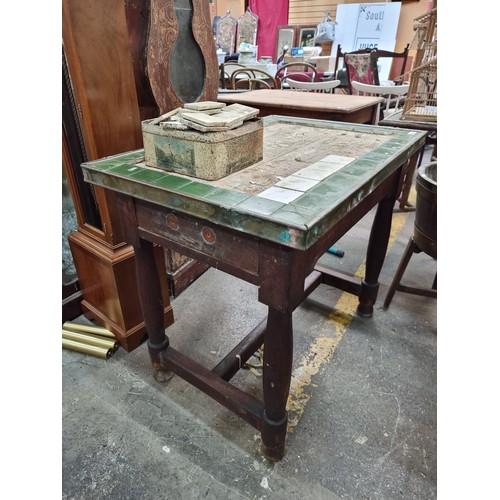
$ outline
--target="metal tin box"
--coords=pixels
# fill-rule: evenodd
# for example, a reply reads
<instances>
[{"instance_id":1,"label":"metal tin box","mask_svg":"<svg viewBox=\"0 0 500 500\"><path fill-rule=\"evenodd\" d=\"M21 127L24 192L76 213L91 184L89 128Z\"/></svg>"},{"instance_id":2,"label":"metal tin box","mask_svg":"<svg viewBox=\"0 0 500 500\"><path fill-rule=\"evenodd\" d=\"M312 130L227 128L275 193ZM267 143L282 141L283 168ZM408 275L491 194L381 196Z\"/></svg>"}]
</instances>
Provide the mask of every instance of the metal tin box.
<instances>
[{"instance_id":1,"label":"metal tin box","mask_svg":"<svg viewBox=\"0 0 500 500\"><path fill-rule=\"evenodd\" d=\"M253 119L244 122L241 126L230 130L219 132L201 132L194 130L187 130L165 129L158 125L152 125L150 120L142 121L142 130L146 165L206 180L217 180L262 160L263 156L263 124L261 119Z\"/></svg>"}]
</instances>

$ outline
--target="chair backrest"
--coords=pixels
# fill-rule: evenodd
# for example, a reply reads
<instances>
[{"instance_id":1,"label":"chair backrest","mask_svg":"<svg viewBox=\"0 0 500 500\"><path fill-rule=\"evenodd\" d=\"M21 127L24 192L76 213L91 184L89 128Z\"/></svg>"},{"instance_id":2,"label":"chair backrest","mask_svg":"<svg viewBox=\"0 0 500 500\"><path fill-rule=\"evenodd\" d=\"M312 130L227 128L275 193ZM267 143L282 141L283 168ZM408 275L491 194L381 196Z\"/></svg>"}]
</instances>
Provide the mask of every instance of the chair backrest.
<instances>
[{"instance_id":1,"label":"chair backrest","mask_svg":"<svg viewBox=\"0 0 500 500\"><path fill-rule=\"evenodd\" d=\"M337 70L339 69L339 65L340 61L343 61L344 54L342 53L342 49L340 43L337 47L337 49L336 56L334 66L334 74L336 75ZM372 49L366 48L362 49L361 49L354 51L348 52L351 54L357 54L370 53Z\"/></svg>"},{"instance_id":2,"label":"chair backrest","mask_svg":"<svg viewBox=\"0 0 500 500\"><path fill-rule=\"evenodd\" d=\"M394 52L380 49L376 49L371 52L373 61L373 63L377 66L380 58L393 58L389 75L389 79L394 81L397 85L404 82L399 77L409 70L409 50L410 44L407 44L405 48L402 52Z\"/></svg>"},{"instance_id":3,"label":"chair backrest","mask_svg":"<svg viewBox=\"0 0 500 500\"><path fill-rule=\"evenodd\" d=\"M340 85L340 80L329 80L317 82L308 82L298 81L287 77L286 82L291 90L295 90L309 92L330 93L334 93L334 89Z\"/></svg>"},{"instance_id":4,"label":"chair backrest","mask_svg":"<svg viewBox=\"0 0 500 500\"><path fill-rule=\"evenodd\" d=\"M245 66L244 66L233 61L229 61L224 63L224 70L226 78L231 78L232 73L238 69L245 69Z\"/></svg>"},{"instance_id":5,"label":"chair backrest","mask_svg":"<svg viewBox=\"0 0 500 500\"><path fill-rule=\"evenodd\" d=\"M339 79L342 82L339 86L340 89L349 89L348 81L345 75L346 72L344 60L344 54L342 53L342 49L340 43L337 47L333 73L335 78ZM367 54L371 52L371 49L367 48L349 52L349 54ZM340 68L340 62L342 62L342 66Z\"/></svg>"},{"instance_id":6,"label":"chair backrest","mask_svg":"<svg viewBox=\"0 0 500 500\"><path fill-rule=\"evenodd\" d=\"M251 68L239 68L232 72L230 80L230 88L233 89L243 89L241 88L256 89L264 88L269 89L275 89L279 87L273 75L264 70Z\"/></svg>"},{"instance_id":7,"label":"chair backrest","mask_svg":"<svg viewBox=\"0 0 500 500\"><path fill-rule=\"evenodd\" d=\"M293 63L288 63L280 67L274 76L279 87L283 88L286 81L290 77L295 80L300 81L319 81L318 69L313 64L304 62L291 62Z\"/></svg>"},{"instance_id":8,"label":"chair backrest","mask_svg":"<svg viewBox=\"0 0 500 500\"><path fill-rule=\"evenodd\" d=\"M384 99L383 107L379 106L379 111L376 118L375 124L378 124L380 118L385 118L397 112L404 105L404 97L408 92L409 88L409 84L393 85L371 85L355 81L351 81L354 95L363 95L383 97Z\"/></svg>"},{"instance_id":9,"label":"chair backrest","mask_svg":"<svg viewBox=\"0 0 500 500\"><path fill-rule=\"evenodd\" d=\"M220 65L220 79L219 86L223 89L227 88L231 88L231 76L233 72L238 69L245 69L245 67L239 64L236 61L228 60Z\"/></svg>"},{"instance_id":10,"label":"chair backrest","mask_svg":"<svg viewBox=\"0 0 500 500\"><path fill-rule=\"evenodd\" d=\"M372 85L380 85L376 62L369 51L364 53L344 53L344 65L346 69L346 73L348 86L348 92L351 94L355 94L351 83L354 81Z\"/></svg>"}]
</instances>

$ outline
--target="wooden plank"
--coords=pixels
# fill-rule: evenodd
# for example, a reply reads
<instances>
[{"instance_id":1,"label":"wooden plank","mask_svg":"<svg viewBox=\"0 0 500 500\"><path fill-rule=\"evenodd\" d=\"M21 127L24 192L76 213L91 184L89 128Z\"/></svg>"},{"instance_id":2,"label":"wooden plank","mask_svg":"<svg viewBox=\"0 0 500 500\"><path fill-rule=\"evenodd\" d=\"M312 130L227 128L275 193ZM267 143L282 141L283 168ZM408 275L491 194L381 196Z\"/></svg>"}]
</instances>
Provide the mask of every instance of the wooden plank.
<instances>
[{"instance_id":1,"label":"wooden plank","mask_svg":"<svg viewBox=\"0 0 500 500\"><path fill-rule=\"evenodd\" d=\"M162 352L162 361L164 366L206 394L237 415L258 430L261 430L261 417L263 410L263 403L250 394L246 393L227 382L201 365L177 351L170 346L168 349Z\"/></svg>"},{"instance_id":2,"label":"wooden plank","mask_svg":"<svg viewBox=\"0 0 500 500\"><path fill-rule=\"evenodd\" d=\"M312 24L321 22L324 16L325 11L329 11L332 19L336 18L337 4L345 2L341 0L336 2L324 0L289 0L289 7L288 20L290 24Z\"/></svg>"},{"instance_id":3,"label":"wooden plank","mask_svg":"<svg viewBox=\"0 0 500 500\"><path fill-rule=\"evenodd\" d=\"M263 343L267 324L267 316L220 362L212 370L211 372L227 381L231 379Z\"/></svg>"}]
</instances>

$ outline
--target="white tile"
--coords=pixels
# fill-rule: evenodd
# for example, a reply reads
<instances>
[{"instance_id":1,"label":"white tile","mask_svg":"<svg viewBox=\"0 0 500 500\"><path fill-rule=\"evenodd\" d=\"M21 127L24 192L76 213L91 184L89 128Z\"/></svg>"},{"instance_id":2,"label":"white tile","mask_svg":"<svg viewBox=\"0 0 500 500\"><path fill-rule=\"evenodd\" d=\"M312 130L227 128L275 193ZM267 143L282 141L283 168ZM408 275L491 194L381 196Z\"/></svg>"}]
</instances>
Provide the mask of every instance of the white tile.
<instances>
[{"instance_id":1,"label":"white tile","mask_svg":"<svg viewBox=\"0 0 500 500\"><path fill-rule=\"evenodd\" d=\"M339 156L337 155L329 155L319 161L308 166L300 170L293 175L321 181L333 173L339 170L354 160L355 158Z\"/></svg>"},{"instance_id":2,"label":"white tile","mask_svg":"<svg viewBox=\"0 0 500 500\"><path fill-rule=\"evenodd\" d=\"M321 164L321 162L317 162L294 173L295 176L301 177L318 181L320 181L329 176L331 172L328 164Z\"/></svg>"},{"instance_id":3,"label":"white tile","mask_svg":"<svg viewBox=\"0 0 500 500\"><path fill-rule=\"evenodd\" d=\"M347 157L336 155L329 155L319 161L321 162L328 163L332 165L333 166L337 166L340 168L347 165L355 159L354 157Z\"/></svg>"},{"instance_id":4,"label":"white tile","mask_svg":"<svg viewBox=\"0 0 500 500\"><path fill-rule=\"evenodd\" d=\"M274 186L269 188L256 196L276 201L283 203L290 203L304 193L301 191L297 191Z\"/></svg>"},{"instance_id":5,"label":"white tile","mask_svg":"<svg viewBox=\"0 0 500 500\"><path fill-rule=\"evenodd\" d=\"M319 180L310 179L308 178L291 175L282 180L275 185L284 188L291 189L304 192L308 190L314 186L319 183Z\"/></svg>"}]
</instances>

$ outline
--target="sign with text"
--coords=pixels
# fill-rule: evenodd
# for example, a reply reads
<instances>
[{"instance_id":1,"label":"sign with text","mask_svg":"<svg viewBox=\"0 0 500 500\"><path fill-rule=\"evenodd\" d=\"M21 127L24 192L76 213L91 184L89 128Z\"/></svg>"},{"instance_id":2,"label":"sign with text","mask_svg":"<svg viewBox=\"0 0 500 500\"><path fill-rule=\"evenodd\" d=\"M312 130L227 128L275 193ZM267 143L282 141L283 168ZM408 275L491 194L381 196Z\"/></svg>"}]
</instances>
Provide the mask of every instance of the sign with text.
<instances>
[{"instance_id":1,"label":"sign with text","mask_svg":"<svg viewBox=\"0 0 500 500\"><path fill-rule=\"evenodd\" d=\"M336 53L337 45L340 44L343 53L365 48L376 48L385 50L394 51L401 6L401 2L391 2L389 3L347 4L341 4L337 5L336 22L336 34L334 47L332 47L332 53ZM380 59L379 74L381 81L388 79L391 61Z\"/></svg>"}]
</instances>

